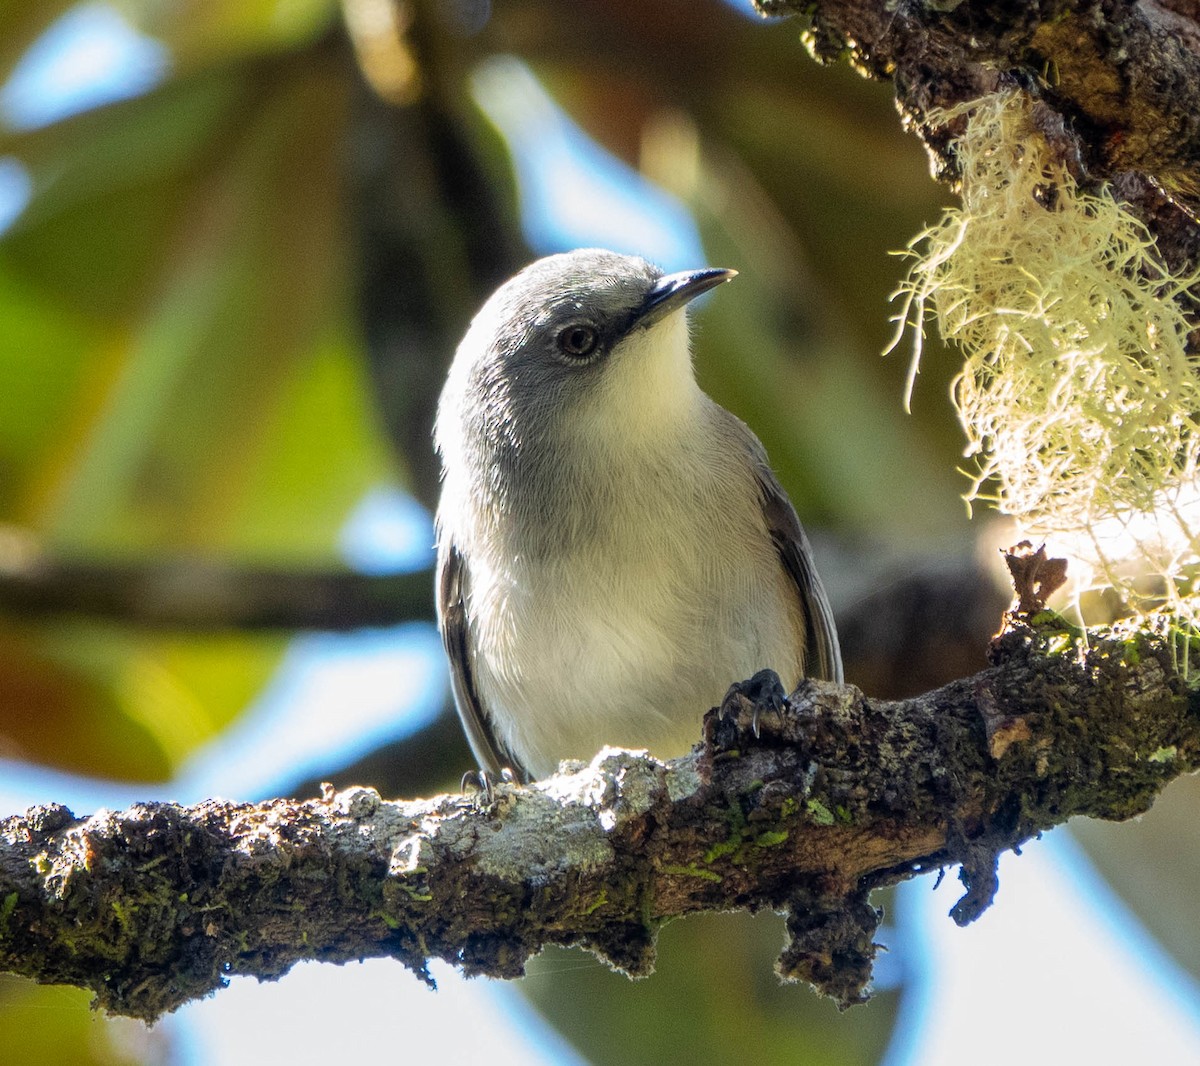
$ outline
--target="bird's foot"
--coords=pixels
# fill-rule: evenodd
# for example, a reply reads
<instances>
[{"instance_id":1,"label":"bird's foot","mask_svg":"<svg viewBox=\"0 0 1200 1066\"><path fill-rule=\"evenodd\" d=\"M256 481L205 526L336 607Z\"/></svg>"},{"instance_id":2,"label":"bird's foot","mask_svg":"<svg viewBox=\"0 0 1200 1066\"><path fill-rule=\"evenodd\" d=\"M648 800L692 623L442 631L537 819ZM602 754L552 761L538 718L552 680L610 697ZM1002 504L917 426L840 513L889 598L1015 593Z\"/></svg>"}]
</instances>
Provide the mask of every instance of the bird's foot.
<instances>
[{"instance_id":1,"label":"bird's foot","mask_svg":"<svg viewBox=\"0 0 1200 1066\"><path fill-rule=\"evenodd\" d=\"M746 710L751 711L751 727L755 737L759 737L759 722L760 714L768 712L781 715L788 706L787 693L777 673L770 669L762 669L748 680L732 683L721 704L718 712L721 718L734 717Z\"/></svg>"},{"instance_id":2,"label":"bird's foot","mask_svg":"<svg viewBox=\"0 0 1200 1066\"><path fill-rule=\"evenodd\" d=\"M469 792L481 796L484 803L489 806L495 802L495 786L496 782L511 784L515 782L515 776L511 768L504 768L498 776L487 771L481 770L468 771L463 776L460 783L460 789L464 794Z\"/></svg>"}]
</instances>

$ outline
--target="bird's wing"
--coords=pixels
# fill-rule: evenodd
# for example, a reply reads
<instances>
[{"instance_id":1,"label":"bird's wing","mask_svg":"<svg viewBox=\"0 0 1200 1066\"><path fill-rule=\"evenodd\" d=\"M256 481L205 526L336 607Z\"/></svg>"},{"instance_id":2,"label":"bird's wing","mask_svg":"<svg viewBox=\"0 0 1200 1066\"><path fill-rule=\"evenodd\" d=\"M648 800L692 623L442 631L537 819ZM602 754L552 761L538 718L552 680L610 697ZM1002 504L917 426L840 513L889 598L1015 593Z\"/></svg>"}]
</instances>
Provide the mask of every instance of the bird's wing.
<instances>
[{"instance_id":1,"label":"bird's wing","mask_svg":"<svg viewBox=\"0 0 1200 1066\"><path fill-rule=\"evenodd\" d=\"M804 614L805 626L805 676L842 683L843 673L840 648L832 611L821 580L815 568L810 545L793 506L767 463L765 452L759 446L754 449L753 464L761 496L764 517L771 537L779 553L785 572L794 584Z\"/></svg>"},{"instance_id":2,"label":"bird's wing","mask_svg":"<svg viewBox=\"0 0 1200 1066\"><path fill-rule=\"evenodd\" d=\"M439 623L443 644L449 660L454 701L467 738L475 758L484 774L499 779L507 768L523 781L530 780L528 773L496 739L479 698L471 671L469 648L469 628L463 587L464 559L452 540L440 546L438 562L437 589Z\"/></svg>"}]
</instances>

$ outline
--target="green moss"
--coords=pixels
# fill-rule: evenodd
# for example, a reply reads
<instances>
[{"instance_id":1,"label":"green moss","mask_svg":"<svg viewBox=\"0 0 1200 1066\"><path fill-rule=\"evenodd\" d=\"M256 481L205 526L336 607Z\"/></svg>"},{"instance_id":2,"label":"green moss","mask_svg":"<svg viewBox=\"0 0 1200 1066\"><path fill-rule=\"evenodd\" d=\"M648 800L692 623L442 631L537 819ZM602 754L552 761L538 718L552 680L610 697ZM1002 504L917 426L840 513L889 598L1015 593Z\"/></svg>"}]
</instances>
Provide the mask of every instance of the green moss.
<instances>
[{"instance_id":1,"label":"green moss","mask_svg":"<svg viewBox=\"0 0 1200 1066\"><path fill-rule=\"evenodd\" d=\"M1086 639L1086 631L1081 627L1076 625L1059 612L1052 609L1045 609L1033 616L1030 620L1030 625L1040 632L1055 632L1069 636L1075 639Z\"/></svg>"},{"instance_id":2,"label":"green moss","mask_svg":"<svg viewBox=\"0 0 1200 1066\"><path fill-rule=\"evenodd\" d=\"M768 831L761 834L756 838L754 842L756 846L764 848L777 846L786 842L790 836L787 830L780 830L778 831Z\"/></svg>"},{"instance_id":3,"label":"green moss","mask_svg":"<svg viewBox=\"0 0 1200 1066\"><path fill-rule=\"evenodd\" d=\"M1051 654L1061 655L1073 649L1075 645L1075 640L1069 633L1056 633L1049 636L1045 641L1045 647L1047 652Z\"/></svg>"},{"instance_id":4,"label":"green moss","mask_svg":"<svg viewBox=\"0 0 1200 1066\"><path fill-rule=\"evenodd\" d=\"M734 853L741 845L740 837L738 840L731 839L724 841L713 846L705 853L704 860L705 864L710 864L727 855Z\"/></svg>"},{"instance_id":5,"label":"green moss","mask_svg":"<svg viewBox=\"0 0 1200 1066\"><path fill-rule=\"evenodd\" d=\"M726 810L726 819L728 827L728 835L725 841L713 845L705 854L704 861L709 864L727 856L736 864L746 861L743 854L746 842L746 818L740 804L734 802Z\"/></svg>"},{"instance_id":6,"label":"green moss","mask_svg":"<svg viewBox=\"0 0 1200 1066\"><path fill-rule=\"evenodd\" d=\"M687 866L679 865L663 865L661 868L664 873L695 878L718 883L722 881L722 877L714 872L700 869L692 865Z\"/></svg>"},{"instance_id":7,"label":"green moss","mask_svg":"<svg viewBox=\"0 0 1200 1066\"><path fill-rule=\"evenodd\" d=\"M122 930L128 930L130 923L130 917L137 912L138 908L135 904L127 904L119 900L113 899L110 905L113 912L116 916Z\"/></svg>"},{"instance_id":8,"label":"green moss","mask_svg":"<svg viewBox=\"0 0 1200 1066\"><path fill-rule=\"evenodd\" d=\"M834 814L822 803L816 799L809 799L806 803L806 809L810 818L816 825L823 826L832 826L836 820Z\"/></svg>"},{"instance_id":9,"label":"green moss","mask_svg":"<svg viewBox=\"0 0 1200 1066\"><path fill-rule=\"evenodd\" d=\"M9 922L18 902L18 893L14 891L5 896L0 903L0 936L7 936Z\"/></svg>"},{"instance_id":10,"label":"green moss","mask_svg":"<svg viewBox=\"0 0 1200 1066\"><path fill-rule=\"evenodd\" d=\"M585 909L584 914L589 915L608 903L607 893L602 890L597 899Z\"/></svg>"}]
</instances>

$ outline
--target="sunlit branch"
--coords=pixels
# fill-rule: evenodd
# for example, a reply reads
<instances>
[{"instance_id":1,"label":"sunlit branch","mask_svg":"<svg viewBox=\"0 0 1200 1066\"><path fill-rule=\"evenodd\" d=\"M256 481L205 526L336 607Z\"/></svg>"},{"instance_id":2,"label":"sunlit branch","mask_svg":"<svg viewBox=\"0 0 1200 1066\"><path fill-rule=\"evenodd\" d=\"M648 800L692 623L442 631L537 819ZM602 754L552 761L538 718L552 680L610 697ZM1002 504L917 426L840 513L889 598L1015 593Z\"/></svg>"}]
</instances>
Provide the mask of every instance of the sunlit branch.
<instances>
[{"instance_id":1,"label":"sunlit branch","mask_svg":"<svg viewBox=\"0 0 1200 1066\"><path fill-rule=\"evenodd\" d=\"M494 795L444 796L422 801L386 803L373 790L354 789L306 802L148 804L80 820L61 806L40 807L0 822L0 967L42 981L86 986L109 1011L151 1019L218 988L234 973L276 978L301 959L397 958L424 977L431 958L450 959L467 972L512 978L546 944L580 944L634 975L652 969L655 933L665 919L697 911L770 908L788 912L788 938L777 968L785 978L806 980L845 1004L861 1000L870 977L878 915L869 892L928 870L959 864L966 891L951 914L960 924L974 919L993 902L998 854L1077 814L1121 820L1146 810L1168 781L1200 765L1200 725L1177 669L1173 639L1134 630L1094 633L1085 646L1078 632L1013 625L992 644L990 669L910 701L865 699L854 687L804 683L783 715L751 713L706 717L703 742L692 754L665 765L638 753L607 753L587 767L526 788L497 784Z\"/></svg>"}]
</instances>

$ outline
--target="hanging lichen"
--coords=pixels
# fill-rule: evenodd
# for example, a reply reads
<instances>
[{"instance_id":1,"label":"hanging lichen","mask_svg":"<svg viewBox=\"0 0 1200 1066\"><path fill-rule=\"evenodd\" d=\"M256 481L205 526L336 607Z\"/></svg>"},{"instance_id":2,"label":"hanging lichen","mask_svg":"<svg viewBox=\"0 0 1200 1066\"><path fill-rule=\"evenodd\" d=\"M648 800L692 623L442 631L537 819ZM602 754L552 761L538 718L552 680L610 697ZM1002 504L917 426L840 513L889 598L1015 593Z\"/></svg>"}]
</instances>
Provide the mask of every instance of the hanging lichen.
<instances>
[{"instance_id":1,"label":"hanging lichen","mask_svg":"<svg viewBox=\"0 0 1200 1066\"><path fill-rule=\"evenodd\" d=\"M992 95L929 119L936 125L966 114L966 130L955 146L962 174L962 204L913 241L915 261L901 290L900 335L908 327L916 339L909 389L919 363L923 321L932 312L944 339L956 343L966 358L952 392L975 464L969 499L986 499L1017 519L1025 535L1050 538L1075 558L1076 594L1089 587L1115 587L1134 610L1167 605L1194 618L1200 614L1200 408L1200 359L1186 347L1197 309L1197 276L1174 276L1156 256L1153 235L1106 190L1083 192L1031 123L1026 96L1015 92Z\"/></svg>"}]
</instances>

